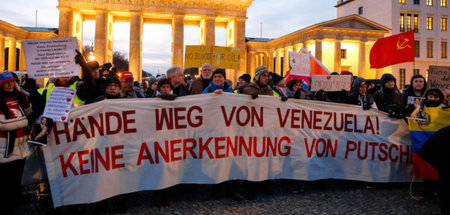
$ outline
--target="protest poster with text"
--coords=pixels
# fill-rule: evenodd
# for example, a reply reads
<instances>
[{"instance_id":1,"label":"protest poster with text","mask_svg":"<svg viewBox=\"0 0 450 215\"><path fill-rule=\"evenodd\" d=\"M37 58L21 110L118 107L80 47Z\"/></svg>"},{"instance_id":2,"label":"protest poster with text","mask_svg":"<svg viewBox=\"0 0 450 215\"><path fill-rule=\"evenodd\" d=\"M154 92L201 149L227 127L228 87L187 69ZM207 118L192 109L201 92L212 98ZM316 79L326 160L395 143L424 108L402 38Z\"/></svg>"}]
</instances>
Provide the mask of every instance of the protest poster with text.
<instances>
[{"instance_id":1,"label":"protest poster with text","mask_svg":"<svg viewBox=\"0 0 450 215\"><path fill-rule=\"evenodd\" d=\"M30 78L51 78L73 76L78 76L80 72L80 66L76 64L74 59L76 52L79 48L77 39L74 37L70 37L66 38L58 38L34 40L26 40L22 41L26 64L27 69L27 73Z\"/></svg>"},{"instance_id":2,"label":"protest poster with text","mask_svg":"<svg viewBox=\"0 0 450 215\"><path fill-rule=\"evenodd\" d=\"M401 182L410 181L412 176L411 159L411 148L407 125L404 120L389 118L386 113L373 110L363 110L358 106L302 100L290 100L283 102L278 98L263 95L253 100L249 96L225 93L221 95L212 94L181 97L169 102L158 98L147 99L108 100L72 109L68 123L54 123L48 146L44 151L54 207L66 205L96 202L112 196L138 191L163 189L181 183L213 184L234 179L257 181L269 179L286 179L315 180L331 178L377 182Z\"/></svg>"},{"instance_id":3,"label":"protest poster with text","mask_svg":"<svg viewBox=\"0 0 450 215\"><path fill-rule=\"evenodd\" d=\"M428 75L428 79L427 83L429 88L437 88L443 91L446 89L450 89L450 67L440 66L430 66L429 69Z\"/></svg>"},{"instance_id":4,"label":"protest poster with text","mask_svg":"<svg viewBox=\"0 0 450 215\"><path fill-rule=\"evenodd\" d=\"M340 91L343 90L350 91L352 80L353 77L349 75L312 75L311 78L311 91L317 91L322 89L326 92Z\"/></svg>"},{"instance_id":5,"label":"protest poster with text","mask_svg":"<svg viewBox=\"0 0 450 215\"><path fill-rule=\"evenodd\" d=\"M204 63L208 63L212 65L212 66L216 68L232 69L239 70L240 54L240 49L238 48L225 47L215 46L208 46L210 45L204 46L203 45L197 46L190 45L186 46L185 53L185 60L184 67L195 67L200 68Z\"/></svg>"}]
</instances>

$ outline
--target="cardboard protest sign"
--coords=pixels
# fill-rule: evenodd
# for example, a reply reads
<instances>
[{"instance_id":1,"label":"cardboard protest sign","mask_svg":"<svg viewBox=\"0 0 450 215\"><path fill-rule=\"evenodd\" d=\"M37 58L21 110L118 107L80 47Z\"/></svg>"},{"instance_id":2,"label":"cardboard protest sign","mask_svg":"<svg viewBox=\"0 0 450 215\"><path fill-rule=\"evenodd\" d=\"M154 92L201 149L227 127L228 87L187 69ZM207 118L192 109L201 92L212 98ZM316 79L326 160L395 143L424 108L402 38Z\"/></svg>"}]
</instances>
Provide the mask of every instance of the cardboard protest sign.
<instances>
[{"instance_id":1,"label":"cardboard protest sign","mask_svg":"<svg viewBox=\"0 0 450 215\"><path fill-rule=\"evenodd\" d=\"M73 36L68 38L57 38L37 40L26 40L22 41L23 48L26 62L28 76L32 78L49 78L73 76L78 76L80 72L80 66L76 64L74 58L76 54L75 50L79 49L77 39Z\"/></svg>"},{"instance_id":2,"label":"cardboard protest sign","mask_svg":"<svg viewBox=\"0 0 450 215\"><path fill-rule=\"evenodd\" d=\"M226 47L212 46L186 46L185 55L185 67L201 67L205 63L210 63L214 67L218 68L233 69L238 70L239 68L240 54L240 50L237 48Z\"/></svg>"},{"instance_id":3,"label":"cardboard protest sign","mask_svg":"<svg viewBox=\"0 0 450 215\"><path fill-rule=\"evenodd\" d=\"M77 90L66 87L54 87L51 92L46 104L44 111L43 116L53 119L53 121L62 122L67 122L69 113Z\"/></svg>"},{"instance_id":4,"label":"cardboard protest sign","mask_svg":"<svg viewBox=\"0 0 450 215\"><path fill-rule=\"evenodd\" d=\"M450 89L450 67L438 66L430 66L429 68L427 84L429 88L437 88L443 91L446 89Z\"/></svg>"},{"instance_id":5,"label":"cardboard protest sign","mask_svg":"<svg viewBox=\"0 0 450 215\"><path fill-rule=\"evenodd\" d=\"M282 102L278 97L260 95L256 101L245 95L228 93L211 94L180 97L173 101L167 101L159 98L145 99L108 100L75 108L71 111L69 121L65 123L54 123L48 145L44 150L47 170L54 206L96 202L112 196L138 191L163 189L180 183L215 184L234 179L257 181L272 179L316 180L329 178L378 182L409 182L412 176L411 149L408 128L404 120L390 118L383 112L372 110L362 110L360 106L305 100L301 102L293 100Z\"/></svg>"},{"instance_id":6,"label":"cardboard protest sign","mask_svg":"<svg viewBox=\"0 0 450 215\"><path fill-rule=\"evenodd\" d=\"M289 51L289 64L291 68L290 75L307 77L310 76L311 68L310 63L310 59L309 55L305 53L293 52Z\"/></svg>"},{"instance_id":7,"label":"cardboard protest sign","mask_svg":"<svg viewBox=\"0 0 450 215\"><path fill-rule=\"evenodd\" d=\"M311 78L311 91L317 91L322 89L323 90L327 92L334 91L340 91L343 89L347 91L350 91L352 79L352 76L348 75L312 75Z\"/></svg>"}]
</instances>

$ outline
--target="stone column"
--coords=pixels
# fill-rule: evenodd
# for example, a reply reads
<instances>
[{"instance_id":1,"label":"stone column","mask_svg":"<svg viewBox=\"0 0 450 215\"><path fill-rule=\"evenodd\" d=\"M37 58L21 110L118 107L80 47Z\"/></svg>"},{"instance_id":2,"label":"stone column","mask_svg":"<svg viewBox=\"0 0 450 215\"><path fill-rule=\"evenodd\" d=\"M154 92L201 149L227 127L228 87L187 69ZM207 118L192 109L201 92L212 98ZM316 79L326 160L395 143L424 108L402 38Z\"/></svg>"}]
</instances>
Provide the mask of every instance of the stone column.
<instances>
[{"instance_id":1,"label":"stone column","mask_svg":"<svg viewBox=\"0 0 450 215\"><path fill-rule=\"evenodd\" d=\"M295 52L299 52L302 47L304 46L303 43L299 43L294 45L294 50Z\"/></svg>"},{"instance_id":2,"label":"stone column","mask_svg":"<svg viewBox=\"0 0 450 215\"><path fill-rule=\"evenodd\" d=\"M276 52L276 63L274 71L277 74L281 74L281 52L284 50L282 49L277 49Z\"/></svg>"},{"instance_id":3,"label":"stone column","mask_svg":"<svg viewBox=\"0 0 450 215\"><path fill-rule=\"evenodd\" d=\"M265 51L267 52L264 52L264 67L265 65L268 69L269 67L269 63L270 59L269 56L269 52ZM273 71L271 70L269 69L269 71Z\"/></svg>"},{"instance_id":4,"label":"stone column","mask_svg":"<svg viewBox=\"0 0 450 215\"><path fill-rule=\"evenodd\" d=\"M71 34L72 24L73 20L71 15L72 13L72 9L68 8L66 8L58 7L59 11L59 22L58 35L61 37L68 37L72 36Z\"/></svg>"},{"instance_id":5,"label":"stone column","mask_svg":"<svg viewBox=\"0 0 450 215\"><path fill-rule=\"evenodd\" d=\"M3 71L5 68L5 39L4 35L0 34L0 71Z\"/></svg>"},{"instance_id":6,"label":"stone column","mask_svg":"<svg viewBox=\"0 0 450 215\"><path fill-rule=\"evenodd\" d=\"M184 40L184 15L182 15L174 14L172 20L172 62L171 60L172 65L177 65L183 68L183 62L184 54L183 56Z\"/></svg>"},{"instance_id":7,"label":"stone column","mask_svg":"<svg viewBox=\"0 0 450 215\"><path fill-rule=\"evenodd\" d=\"M108 32L109 34L108 17L109 17L107 12L102 10L98 10L100 11L96 11L96 15L95 34L95 55L96 61L97 61L101 64L108 62L107 50L108 48Z\"/></svg>"},{"instance_id":8,"label":"stone column","mask_svg":"<svg viewBox=\"0 0 450 215\"><path fill-rule=\"evenodd\" d=\"M256 62L256 52L252 51L250 51L249 54L249 74L253 77L255 76Z\"/></svg>"},{"instance_id":9,"label":"stone column","mask_svg":"<svg viewBox=\"0 0 450 215\"><path fill-rule=\"evenodd\" d=\"M341 71L341 58L342 60L341 51L341 40L335 40L334 46L335 44L334 57L334 72L340 73Z\"/></svg>"},{"instance_id":10,"label":"stone column","mask_svg":"<svg viewBox=\"0 0 450 215\"><path fill-rule=\"evenodd\" d=\"M133 75L135 81L140 81L142 78L142 45L143 23L143 15L139 12L131 12L130 25L130 38L129 61L129 70Z\"/></svg>"},{"instance_id":11,"label":"stone column","mask_svg":"<svg viewBox=\"0 0 450 215\"><path fill-rule=\"evenodd\" d=\"M19 61L19 71L26 71L26 65L24 53L23 49L23 45L21 44L20 48Z\"/></svg>"},{"instance_id":12,"label":"stone column","mask_svg":"<svg viewBox=\"0 0 450 215\"><path fill-rule=\"evenodd\" d=\"M212 17L206 16L202 18L200 22L200 45L209 45L214 46L215 44L215 17Z\"/></svg>"},{"instance_id":13,"label":"stone column","mask_svg":"<svg viewBox=\"0 0 450 215\"><path fill-rule=\"evenodd\" d=\"M12 38L10 39L9 40L9 45L8 62L8 71L16 71L16 64L17 66L16 57L17 53L16 52L16 39Z\"/></svg>"},{"instance_id":14,"label":"stone column","mask_svg":"<svg viewBox=\"0 0 450 215\"><path fill-rule=\"evenodd\" d=\"M284 48L284 53L283 70L285 71L281 71L280 75L283 74L283 77L289 69L289 51L292 51L293 46L288 46Z\"/></svg>"},{"instance_id":15,"label":"stone column","mask_svg":"<svg viewBox=\"0 0 450 215\"><path fill-rule=\"evenodd\" d=\"M275 72L273 60L273 55L275 51L271 50L270 52L269 50L268 59L268 67L269 71Z\"/></svg>"},{"instance_id":16,"label":"stone column","mask_svg":"<svg viewBox=\"0 0 450 215\"><path fill-rule=\"evenodd\" d=\"M359 53L358 70L358 76L361 77L366 78L366 56L365 52L366 52L365 44L366 42L364 41L360 41L359 46Z\"/></svg>"},{"instance_id":17,"label":"stone column","mask_svg":"<svg viewBox=\"0 0 450 215\"><path fill-rule=\"evenodd\" d=\"M315 42L315 58L321 62L322 60L322 40L318 39L316 39Z\"/></svg>"}]
</instances>

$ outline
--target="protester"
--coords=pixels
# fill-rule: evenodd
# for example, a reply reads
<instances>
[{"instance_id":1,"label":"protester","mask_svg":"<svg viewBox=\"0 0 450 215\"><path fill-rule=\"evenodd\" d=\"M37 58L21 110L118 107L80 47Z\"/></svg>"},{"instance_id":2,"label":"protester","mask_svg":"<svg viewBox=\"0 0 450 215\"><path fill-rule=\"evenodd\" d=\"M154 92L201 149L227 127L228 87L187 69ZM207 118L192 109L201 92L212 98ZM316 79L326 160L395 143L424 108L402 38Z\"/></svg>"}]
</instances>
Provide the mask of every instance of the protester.
<instances>
[{"instance_id":1,"label":"protester","mask_svg":"<svg viewBox=\"0 0 450 215\"><path fill-rule=\"evenodd\" d=\"M140 85L141 84L137 81L135 81L133 85L133 87L134 91L138 92L145 97L145 92Z\"/></svg>"},{"instance_id":2,"label":"protester","mask_svg":"<svg viewBox=\"0 0 450 215\"><path fill-rule=\"evenodd\" d=\"M27 117L31 112L30 104L26 95L20 91L11 72L6 71L0 74L0 171L1 173L0 182L3 188L2 193L3 199L0 204L2 213L7 214L12 214L15 209L21 204L21 179L26 157L31 154L27 141L28 129L27 131L28 121Z\"/></svg>"},{"instance_id":3,"label":"protester","mask_svg":"<svg viewBox=\"0 0 450 215\"><path fill-rule=\"evenodd\" d=\"M168 79L170 80L173 87L173 93L178 96L185 96L189 95L189 92L187 86L186 88L186 84L182 70L179 66L175 65L168 69L166 73Z\"/></svg>"},{"instance_id":4,"label":"protester","mask_svg":"<svg viewBox=\"0 0 450 215\"><path fill-rule=\"evenodd\" d=\"M78 80L78 76L66 77L59 77L54 80L53 83L48 84L48 86L40 90L42 93L43 99L42 103L44 107L50 95L53 88L56 87L67 87L72 89L76 89L76 94L73 100L73 106L79 106L85 104L85 101L95 99L95 90L96 86L95 84L95 80L90 69L85 60L82 54L76 49L77 54L75 57L75 62L81 66L82 70L82 75L83 77L81 81Z\"/></svg>"},{"instance_id":5,"label":"protester","mask_svg":"<svg viewBox=\"0 0 450 215\"><path fill-rule=\"evenodd\" d=\"M152 97L157 97L168 100L173 100L178 96L174 94L173 93L173 87L169 79L165 78L163 78L157 82L157 88L155 92Z\"/></svg>"},{"instance_id":6,"label":"protester","mask_svg":"<svg viewBox=\"0 0 450 215\"><path fill-rule=\"evenodd\" d=\"M400 91L398 90L395 77L391 74L386 73L382 75L381 80L382 84L382 88L373 95L374 99L379 110L383 111L390 114L392 116L402 118L404 115L402 108L401 97Z\"/></svg>"},{"instance_id":7,"label":"protester","mask_svg":"<svg viewBox=\"0 0 450 215\"><path fill-rule=\"evenodd\" d=\"M208 86L203 90L202 94L211 93L213 92L217 94L221 94L224 92L228 92L233 93L232 88L229 84L229 83L225 81L226 79L226 74L224 69L216 69L212 74L212 80Z\"/></svg>"},{"instance_id":8,"label":"protester","mask_svg":"<svg viewBox=\"0 0 450 215\"><path fill-rule=\"evenodd\" d=\"M275 73L272 73L273 91L273 95L278 97L283 96L285 96L286 92L286 88L285 81L282 76L279 75Z\"/></svg>"},{"instance_id":9,"label":"protester","mask_svg":"<svg viewBox=\"0 0 450 215\"><path fill-rule=\"evenodd\" d=\"M444 95L440 89L434 88L430 88L432 89L427 90L424 96L426 100L425 101L425 106L428 107L445 107L446 105L444 102Z\"/></svg>"},{"instance_id":10,"label":"protester","mask_svg":"<svg viewBox=\"0 0 450 215\"><path fill-rule=\"evenodd\" d=\"M440 207L441 209L441 214L450 214L450 166L448 160L448 155L450 152L450 144L447 143L450 138L450 125L439 130L432 135L424 144L421 148L418 153L420 157L421 157L430 164L438 171L439 177L438 194Z\"/></svg>"},{"instance_id":11,"label":"protester","mask_svg":"<svg viewBox=\"0 0 450 215\"><path fill-rule=\"evenodd\" d=\"M121 95L121 83L117 78L111 77L113 78L107 78L105 81L106 87L104 91L104 95L100 96L95 99L95 103L96 102L109 99L118 99L122 98Z\"/></svg>"},{"instance_id":12,"label":"protester","mask_svg":"<svg viewBox=\"0 0 450 215\"><path fill-rule=\"evenodd\" d=\"M190 90L190 94L198 94L202 93L205 88L210 84L213 71L212 66L208 63L204 63L201 68L201 73L200 77L195 79L191 82L189 92Z\"/></svg>"},{"instance_id":13,"label":"protester","mask_svg":"<svg viewBox=\"0 0 450 215\"><path fill-rule=\"evenodd\" d=\"M353 89L351 94L347 97L347 101L346 102L347 104L351 104L358 105L362 107L362 109L367 110L371 108L376 109L377 109L376 104L374 101L373 97L369 94L367 92L367 88L366 79L359 77L358 76L353 83Z\"/></svg>"},{"instance_id":14,"label":"protester","mask_svg":"<svg viewBox=\"0 0 450 215\"><path fill-rule=\"evenodd\" d=\"M158 79L154 78L151 78L149 81L149 86L146 91L145 91L148 96L150 97L154 97L154 94L157 89L158 85Z\"/></svg>"},{"instance_id":15,"label":"protester","mask_svg":"<svg viewBox=\"0 0 450 215\"><path fill-rule=\"evenodd\" d=\"M106 84L105 81L105 77L102 72L106 70L101 70L101 69L98 62L96 61L90 61L86 63L88 67L91 72L93 79L94 77L95 85L95 91L93 92L94 94L88 98L87 98L85 102L86 104L93 103L97 97L103 95L104 93L105 88Z\"/></svg>"},{"instance_id":16,"label":"protester","mask_svg":"<svg viewBox=\"0 0 450 215\"><path fill-rule=\"evenodd\" d=\"M418 74L416 75L414 75L411 79L410 84L406 89L406 90L402 92L401 96L402 102L403 107L407 107L408 97L422 97L424 94L427 88L427 84L425 79L422 75Z\"/></svg>"},{"instance_id":17,"label":"protester","mask_svg":"<svg viewBox=\"0 0 450 215\"><path fill-rule=\"evenodd\" d=\"M124 98L144 98L144 95L134 89L134 78L132 73L128 71L124 71L126 72L123 72L121 78L120 77L121 85L121 97Z\"/></svg>"},{"instance_id":18,"label":"protester","mask_svg":"<svg viewBox=\"0 0 450 215\"><path fill-rule=\"evenodd\" d=\"M234 93L240 93L240 94L242 93L244 88L250 83L251 77L249 74L244 74L240 76L239 79L238 85L234 91Z\"/></svg>"},{"instance_id":19,"label":"protester","mask_svg":"<svg viewBox=\"0 0 450 215\"><path fill-rule=\"evenodd\" d=\"M252 99L258 97L258 95L269 95L273 96L273 92L271 87L268 85L269 81L269 73L268 69L264 66L258 66L255 70L255 80L247 85L243 90L243 94L245 94L252 95Z\"/></svg>"},{"instance_id":20,"label":"protester","mask_svg":"<svg viewBox=\"0 0 450 215\"><path fill-rule=\"evenodd\" d=\"M141 83L141 87L145 93L146 91L147 93L148 85L147 81L142 81Z\"/></svg>"}]
</instances>

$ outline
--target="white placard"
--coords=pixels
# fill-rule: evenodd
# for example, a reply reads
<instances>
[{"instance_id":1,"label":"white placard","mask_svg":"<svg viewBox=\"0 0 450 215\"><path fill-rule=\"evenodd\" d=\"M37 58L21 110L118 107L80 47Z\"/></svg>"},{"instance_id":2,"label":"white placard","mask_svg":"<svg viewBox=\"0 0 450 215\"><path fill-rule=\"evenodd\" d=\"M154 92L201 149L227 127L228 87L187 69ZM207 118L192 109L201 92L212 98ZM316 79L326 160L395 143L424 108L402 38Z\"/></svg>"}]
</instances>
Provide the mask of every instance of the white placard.
<instances>
[{"instance_id":1,"label":"white placard","mask_svg":"<svg viewBox=\"0 0 450 215\"><path fill-rule=\"evenodd\" d=\"M66 87L54 87L51 92L49 97L46 103L43 116L51 118L55 121L62 122L67 122L72 103L77 90Z\"/></svg>"},{"instance_id":2,"label":"white placard","mask_svg":"<svg viewBox=\"0 0 450 215\"><path fill-rule=\"evenodd\" d=\"M310 62L310 58L308 54L296 52L289 52L289 61L291 69L290 73L291 75L300 76L310 76L311 67Z\"/></svg>"},{"instance_id":3,"label":"white placard","mask_svg":"<svg viewBox=\"0 0 450 215\"><path fill-rule=\"evenodd\" d=\"M351 86L352 76L348 75L312 75L311 78L311 91L317 91L322 89L323 90L327 92L334 91L340 91L343 89L347 91L350 91Z\"/></svg>"},{"instance_id":4,"label":"white placard","mask_svg":"<svg viewBox=\"0 0 450 215\"><path fill-rule=\"evenodd\" d=\"M80 66L76 64L74 58L76 54L76 49L79 49L77 39L73 36L68 38L58 38L38 40L28 40L22 41L23 48L25 56L28 76L32 78L49 78L73 76L79 75L80 71Z\"/></svg>"}]
</instances>

